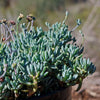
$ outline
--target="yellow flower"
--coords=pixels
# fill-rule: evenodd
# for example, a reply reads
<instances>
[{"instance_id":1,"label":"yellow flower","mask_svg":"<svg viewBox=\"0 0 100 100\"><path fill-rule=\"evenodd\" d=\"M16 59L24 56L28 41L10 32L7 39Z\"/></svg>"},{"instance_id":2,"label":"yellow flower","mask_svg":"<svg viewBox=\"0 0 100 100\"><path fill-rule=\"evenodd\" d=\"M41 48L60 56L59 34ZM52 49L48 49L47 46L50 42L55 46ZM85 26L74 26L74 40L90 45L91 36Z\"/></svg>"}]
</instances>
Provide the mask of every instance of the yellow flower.
<instances>
[{"instance_id":1,"label":"yellow flower","mask_svg":"<svg viewBox=\"0 0 100 100\"><path fill-rule=\"evenodd\" d=\"M24 15L20 13L20 15L18 17L18 21L22 20L23 17L24 19Z\"/></svg>"},{"instance_id":2,"label":"yellow flower","mask_svg":"<svg viewBox=\"0 0 100 100\"><path fill-rule=\"evenodd\" d=\"M26 19L30 22L30 21L35 20L35 18L32 14L28 14L30 15L27 15Z\"/></svg>"}]
</instances>

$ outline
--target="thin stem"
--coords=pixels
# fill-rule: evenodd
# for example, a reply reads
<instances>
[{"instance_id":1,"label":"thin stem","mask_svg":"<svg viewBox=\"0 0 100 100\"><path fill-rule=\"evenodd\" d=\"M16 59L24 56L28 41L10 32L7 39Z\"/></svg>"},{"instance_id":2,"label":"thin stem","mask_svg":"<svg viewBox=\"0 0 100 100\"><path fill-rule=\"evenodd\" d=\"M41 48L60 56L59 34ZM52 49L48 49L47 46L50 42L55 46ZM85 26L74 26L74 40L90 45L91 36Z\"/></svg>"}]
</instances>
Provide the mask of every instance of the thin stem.
<instances>
[{"instance_id":1,"label":"thin stem","mask_svg":"<svg viewBox=\"0 0 100 100\"><path fill-rule=\"evenodd\" d=\"M80 33L82 37L82 41L81 46L83 46L85 38L84 39L84 35L80 29L79 33Z\"/></svg>"},{"instance_id":2,"label":"thin stem","mask_svg":"<svg viewBox=\"0 0 100 100\"><path fill-rule=\"evenodd\" d=\"M2 36L3 33L3 29L2 31L3 25L1 23L1 35L0 33L1 37L1 41L2 41L3 35Z\"/></svg>"},{"instance_id":3,"label":"thin stem","mask_svg":"<svg viewBox=\"0 0 100 100\"><path fill-rule=\"evenodd\" d=\"M32 30L34 21L32 19L31 24L30 30Z\"/></svg>"},{"instance_id":4,"label":"thin stem","mask_svg":"<svg viewBox=\"0 0 100 100\"><path fill-rule=\"evenodd\" d=\"M72 32L76 30L79 26L80 25L76 25L71 31Z\"/></svg>"},{"instance_id":5,"label":"thin stem","mask_svg":"<svg viewBox=\"0 0 100 100\"><path fill-rule=\"evenodd\" d=\"M7 27L6 26L8 25L4 24L4 30L5 28L4 36L6 39L8 34Z\"/></svg>"},{"instance_id":6,"label":"thin stem","mask_svg":"<svg viewBox=\"0 0 100 100\"><path fill-rule=\"evenodd\" d=\"M10 40L11 35L9 35L4 42L6 42L9 38Z\"/></svg>"},{"instance_id":7,"label":"thin stem","mask_svg":"<svg viewBox=\"0 0 100 100\"><path fill-rule=\"evenodd\" d=\"M68 11L66 11L66 15L64 20L63 23L64 24L68 17Z\"/></svg>"},{"instance_id":8,"label":"thin stem","mask_svg":"<svg viewBox=\"0 0 100 100\"><path fill-rule=\"evenodd\" d=\"M3 28L5 28L3 24L2 31L3 29L2 33L3 31L3 36L5 36L5 29Z\"/></svg>"},{"instance_id":9,"label":"thin stem","mask_svg":"<svg viewBox=\"0 0 100 100\"><path fill-rule=\"evenodd\" d=\"M84 43L84 39L86 38L82 37L82 41L81 45L82 47Z\"/></svg>"},{"instance_id":10,"label":"thin stem","mask_svg":"<svg viewBox=\"0 0 100 100\"><path fill-rule=\"evenodd\" d=\"M2 41L2 40L5 35L4 25L2 23L1 26L1 43Z\"/></svg>"},{"instance_id":11,"label":"thin stem","mask_svg":"<svg viewBox=\"0 0 100 100\"><path fill-rule=\"evenodd\" d=\"M16 30L16 34L18 34L19 26L19 22L17 20Z\"/></svg>"},{"instance_id":12,"label":"thin stem","mask_svg":"<svg viewBox=\"0 0 100 100\"><path fill-rule=\"evenodd\" d=\"M12 39L14 42L14 38L12 33L8 26L6 25L7 28L10 33Z\"/></svg>"},{"instance_id":13,"label":"thin stem","mask_svg":"<svg viewBox=\"0 0 100 100\"><path fill-rule=\"evenodd\" d=\"M30 22L28 22L27 29L29 28L30 24Z\"/></svg>"}]
</instances>

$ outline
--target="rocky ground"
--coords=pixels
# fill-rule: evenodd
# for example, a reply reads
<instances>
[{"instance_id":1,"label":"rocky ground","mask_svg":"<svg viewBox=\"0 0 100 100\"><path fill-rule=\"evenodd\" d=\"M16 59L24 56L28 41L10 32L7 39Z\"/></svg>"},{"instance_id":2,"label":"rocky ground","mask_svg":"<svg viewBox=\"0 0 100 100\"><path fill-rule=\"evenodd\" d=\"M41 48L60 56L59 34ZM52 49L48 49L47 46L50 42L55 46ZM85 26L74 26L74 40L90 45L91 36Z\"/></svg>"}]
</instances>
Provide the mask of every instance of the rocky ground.
<instances>
[{"instance_id":1,"label":"rocky ground","mask_svg":"<svg viewBox=\"0 0 100 100\"><path fill-rule=\"evenodd\" d=\"M98 72L97 72L93 75L88 77L84 80L83 85L80 91L79 92L75 92L75 90L77 87L78 86L74 86L72 92L72 100L100 100L100 73Z\"/></svg>"}]
</instances>

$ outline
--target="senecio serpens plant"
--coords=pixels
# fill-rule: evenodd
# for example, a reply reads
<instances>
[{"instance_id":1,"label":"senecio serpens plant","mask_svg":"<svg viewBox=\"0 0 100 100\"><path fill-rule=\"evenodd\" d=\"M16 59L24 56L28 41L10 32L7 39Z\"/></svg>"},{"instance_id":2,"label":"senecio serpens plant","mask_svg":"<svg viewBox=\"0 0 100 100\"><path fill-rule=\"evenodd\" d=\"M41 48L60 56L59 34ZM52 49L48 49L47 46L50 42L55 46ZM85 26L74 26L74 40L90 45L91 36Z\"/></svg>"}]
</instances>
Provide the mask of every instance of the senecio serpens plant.
<instances>
[{"instance_id":1,"label":"senecio serpens plant","mask_svg":"<svg viewBox=\"0 0 100 100\"><path fill-rule=\"evenodd\" d=\"M33 23L35 19L36 18L31 15L29 15L25 18L27 19L27 24L23 23L21 25L21 21L24 17L22 13L17 19L17 22L12 21L8 21L4 19L0 21L1 29L1 33L0 54L0 99L6 100L6 99L10 100L15 99L22 98L22 99L31 97L32 96L40 96L44 94L50 93L57 90L61 88L64 88L75 85L75 84L79 84L77 91L79 90L82 84L83 79L89 75L95 72L95 66L91 63L89 59L87 59L83 58L83 53L82 55L83 49L84 48L82 45L78 46L78 45L74 43L76 42L76 38L71 36L73 35L71 34L81 23L79 19L77 20L77 24L75 28L73 28L70 32L68 29L68 25L64 24L68 14L66 11L66 15L64 21L59 23L58 22L52 25L46 22L46 26L48 27L48 31L44 31L40 26L40 28L36 27L36 29L33 25ZM84 39L84 36L81 31L82 38L83 37ZM19 30L19 24L21 28Z\"/></svg>"}]
</instances>

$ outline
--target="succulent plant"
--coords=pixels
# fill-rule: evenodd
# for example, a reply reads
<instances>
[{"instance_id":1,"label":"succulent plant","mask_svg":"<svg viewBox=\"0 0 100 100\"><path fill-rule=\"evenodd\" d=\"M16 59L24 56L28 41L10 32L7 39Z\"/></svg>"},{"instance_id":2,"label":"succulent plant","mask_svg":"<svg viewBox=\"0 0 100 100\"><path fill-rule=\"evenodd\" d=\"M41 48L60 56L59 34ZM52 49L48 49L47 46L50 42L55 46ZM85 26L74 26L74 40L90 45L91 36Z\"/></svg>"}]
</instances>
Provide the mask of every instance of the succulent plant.
<instances>
[{"instance_id":1,"label":"succulent plant","mask_svg":"<svg viewBox=\"0 0 100 100\"><path fill-rule=\"evenodd\" d=\"M46 26L48 27L48 31L44 31L41 27L34 27L33 24L35 17L32 16L34 15L28 15L26 18L29 24L21 23L21 21L24 16L21 13L17 20L17 24L13 21L2 20L0 24L1 24L1 29L5 29L5 30L2 35L1 31L1 36L2 36L0 46L0 99L11 99L22 98L27 98L31 96L39 96L46 93L58 90L59 88L72 86L76 84L80 84L77 90L79 90L82 84L83 79L89 75L90 74L94 73L96 68L95 67L89 59L83 58L83 52L84 48L83 45L79 46L75 44L76 40L76 38L72 36L72 32L81 24L81 22L78 18L76 27L74 28L70 31L65 23L68 13L66 13L65 20L62 22L56 22L55 24L51 25L50 24L46 22ZM21 29L21 31L19 31L19 30L19 25ZM81 31L81 33L84 39L84 36ZM15 23L16 27L14 28Z\"/></svg>"}]
</instances>

